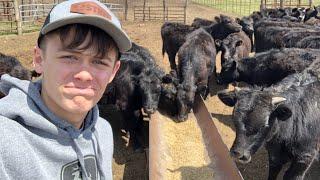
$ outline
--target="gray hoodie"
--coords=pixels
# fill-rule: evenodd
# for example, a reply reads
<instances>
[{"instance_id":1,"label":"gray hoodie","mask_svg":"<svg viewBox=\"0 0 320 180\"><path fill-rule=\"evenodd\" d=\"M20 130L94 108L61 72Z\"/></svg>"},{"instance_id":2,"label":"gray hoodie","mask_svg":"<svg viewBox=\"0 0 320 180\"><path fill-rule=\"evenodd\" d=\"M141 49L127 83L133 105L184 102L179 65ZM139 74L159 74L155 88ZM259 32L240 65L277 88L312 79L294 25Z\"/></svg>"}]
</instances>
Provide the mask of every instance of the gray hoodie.
<instances>
[{"instance_id":1,"label":"gray hoodie","mask_svg":"<svg viewBox=\"0 0 320 180\"><path fill-rule=\"evenodd\" d=\"M83 130L76 129L70 124L64 120L57 117L46 107L40 96L41 81L33 82L18 79L4 74L1 78L0 89L6 96L0 100L0 180L9 179L44 180L59 179L63 180L76 179L88 179L92 180L99 179L112 179L113 134L110 124L105 120L99 117L99 112L96 105L87 115Z\"/></svg>"}]
</instances>

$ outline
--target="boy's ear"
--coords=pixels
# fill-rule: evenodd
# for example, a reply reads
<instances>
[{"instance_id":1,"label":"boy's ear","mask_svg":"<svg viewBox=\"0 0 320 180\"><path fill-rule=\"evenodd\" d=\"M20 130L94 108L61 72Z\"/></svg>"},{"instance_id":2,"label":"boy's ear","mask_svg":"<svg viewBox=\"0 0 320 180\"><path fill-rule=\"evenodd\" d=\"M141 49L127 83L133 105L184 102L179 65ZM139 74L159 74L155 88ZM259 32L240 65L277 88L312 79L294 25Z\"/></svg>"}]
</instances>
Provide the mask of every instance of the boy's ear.
<instances>
[{"instance_id":1,"label":"boy's ear","mask_svg":"<svg viewBox=\"0 0 320 180\"><path fill-rule=\"evenodd\" d=\"M34 48L33 63L33 67L35 71L39 74L42 74L43 72L43 55L42 51L38 46L37 44Z\"/></svg>"},{"instance_id":2,"label":"boy's ear","mask_svg":"<svg viewBox=\"0 0 320 180\"><path fill-rule=\"evenodd\" d=\"M111 83L111 82L114 78L116 74L119 69L121 64L120 60L117 60L115 63L112 73L109 79L109 82L107 83Z\"/></svg>"}]
</instances>

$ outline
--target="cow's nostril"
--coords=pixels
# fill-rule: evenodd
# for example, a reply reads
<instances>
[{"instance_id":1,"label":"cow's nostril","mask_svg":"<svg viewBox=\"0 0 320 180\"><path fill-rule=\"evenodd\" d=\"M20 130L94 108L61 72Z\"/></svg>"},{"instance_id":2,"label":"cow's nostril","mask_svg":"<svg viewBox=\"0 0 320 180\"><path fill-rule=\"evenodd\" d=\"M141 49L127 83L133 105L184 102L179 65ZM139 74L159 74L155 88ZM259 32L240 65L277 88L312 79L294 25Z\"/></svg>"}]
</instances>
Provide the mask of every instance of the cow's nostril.
<instances>
[{"instance_id":1,"label":"cow's nostril","mask_svg":"<svg viewBox=\"0 0 320 180\"><path fill-rule=\"evenodd\" d=\"M240 158L238 158L240 162L246 164L244 163L249 163L251 160L251 156L249 155L245 155L241 156Z\"/></svg>"}]
</instances>

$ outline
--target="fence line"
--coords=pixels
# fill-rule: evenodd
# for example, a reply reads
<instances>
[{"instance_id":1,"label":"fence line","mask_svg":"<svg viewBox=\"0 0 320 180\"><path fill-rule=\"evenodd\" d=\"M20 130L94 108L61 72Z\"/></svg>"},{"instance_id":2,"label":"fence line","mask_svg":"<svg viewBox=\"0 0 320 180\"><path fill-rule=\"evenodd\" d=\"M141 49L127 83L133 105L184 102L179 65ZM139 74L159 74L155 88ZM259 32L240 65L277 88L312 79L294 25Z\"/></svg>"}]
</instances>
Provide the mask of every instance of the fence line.
<instances>
[{"instance_id":1,"label":"fence line","mask_svg":"<svg viewBox=\"0 0 320 180\"><path fill-rule=\"evenodd\" d=\"M172 5L148 5L134 6L134 20L140 20L147 21L145 20L151 21L155 20L172 21L185 23L186 21L186 5L176 5L170 4Z\"/></svg>"},{"instance_id":2,"label":"fence line","mask_svg":"<svg viewBox=\"0 0 320 180\"><path fill-rule=\"evenodd\" d=\"M254 11L259 11L260 9L261 4L261 0L191 0L192 2L203 5L211 7L217 9L240 16L246 16L250 14ZM267 0L263 0L263 7L268 8L278 8L282 6L283 7L310 7L313 5L318 5L320 4L320 0Z\"/></svg>"}]
</instances>

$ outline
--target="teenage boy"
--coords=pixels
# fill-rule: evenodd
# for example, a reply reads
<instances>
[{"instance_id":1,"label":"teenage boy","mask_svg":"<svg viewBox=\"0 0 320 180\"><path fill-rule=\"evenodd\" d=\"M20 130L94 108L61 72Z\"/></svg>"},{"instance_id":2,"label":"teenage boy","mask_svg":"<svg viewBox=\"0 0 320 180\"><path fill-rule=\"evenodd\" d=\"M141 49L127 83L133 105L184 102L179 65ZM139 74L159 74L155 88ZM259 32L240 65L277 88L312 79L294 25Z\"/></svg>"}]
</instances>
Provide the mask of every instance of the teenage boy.
<instances>
[{"instance_id":1,"label":"teenage boy","mask_svg":"<svg viewBox=\"0 0 320 180\"><path fill-rule=\"evenodd\" d=\"M33 62L36 72L42 74L41 80L34 82L21 80L5 75L1 76L0 89L7 96L0 100L0 179L50 180L55 179L63 180L76 179L112 179L113 136L111 127L107 121L99 117L99 112L96 104L100 100L107 85L111 82L120 66L120 53L129 50L131 46L131 41L123 30L117 17L103 4L95 0L69 0L56 5L49 13L40 32L37 44L34 50L34 57Z\"/></svg>"}]
</instances>

